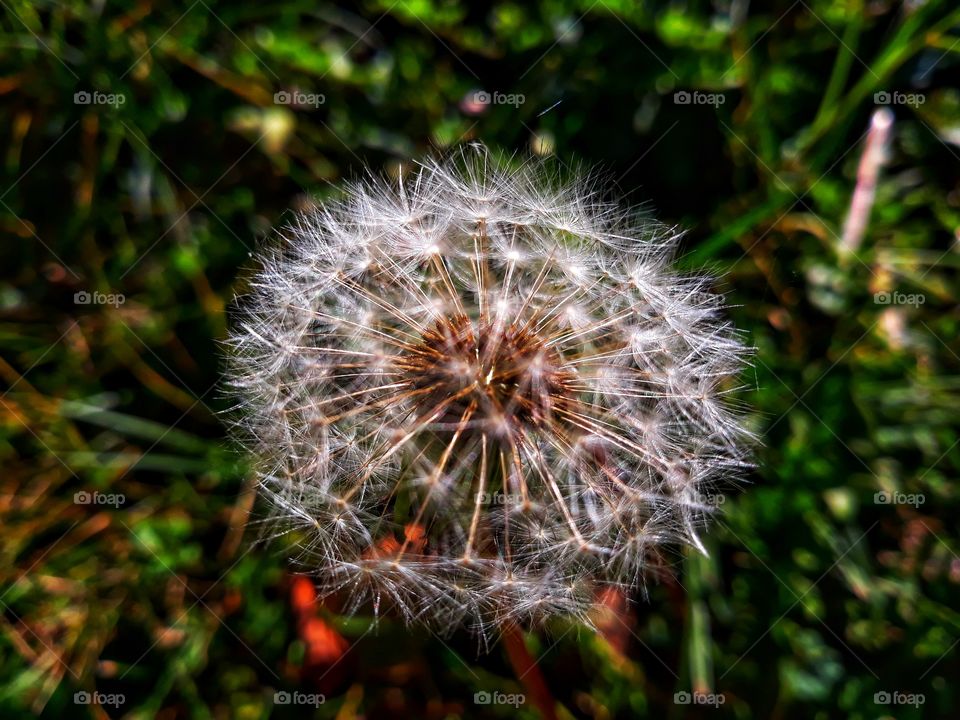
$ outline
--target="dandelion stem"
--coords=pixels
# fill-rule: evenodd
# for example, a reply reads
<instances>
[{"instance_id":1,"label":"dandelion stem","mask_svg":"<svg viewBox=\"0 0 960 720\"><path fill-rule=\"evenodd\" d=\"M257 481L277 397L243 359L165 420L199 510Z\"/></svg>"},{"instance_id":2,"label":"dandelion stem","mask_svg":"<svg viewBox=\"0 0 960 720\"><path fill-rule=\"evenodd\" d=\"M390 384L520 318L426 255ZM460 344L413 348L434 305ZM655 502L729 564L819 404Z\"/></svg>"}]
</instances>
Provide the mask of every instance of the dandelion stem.
<instances>
[{"instance_id":1,"label":"dandelion stem","mask_svg":"<svg viewBox=\"0 0 960 720\"><path fill-rule=\"evenodd\" d=\"M539 666L527 648L522 631L515 622L508 620L502 624L501 629L504 646L511 665L518 680L522 683L545 720L557 720L556 702L552 696Z\"/></svg>"}]
</instances>

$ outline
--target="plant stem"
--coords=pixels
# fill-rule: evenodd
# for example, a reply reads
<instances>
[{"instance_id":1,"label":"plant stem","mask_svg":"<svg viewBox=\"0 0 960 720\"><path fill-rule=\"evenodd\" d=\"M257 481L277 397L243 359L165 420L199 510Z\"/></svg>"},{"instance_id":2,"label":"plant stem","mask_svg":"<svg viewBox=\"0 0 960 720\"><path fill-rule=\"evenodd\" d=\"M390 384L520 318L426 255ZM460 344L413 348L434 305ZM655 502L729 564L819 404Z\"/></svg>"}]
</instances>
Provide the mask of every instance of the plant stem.
<instances>
[{"instance_id":1,"label":"plant stem","mask_svg":"<svg viewBox=\"0 0 960 720\"><path fill-rule=\"evenodd\" d=\"M551 694L539 667L526 646L522 631L513 621L508 621L502 625L502 639L510 663L518 679L523 685L545 720L556 720L556 703Z\"/></svg>"}]
</instances>

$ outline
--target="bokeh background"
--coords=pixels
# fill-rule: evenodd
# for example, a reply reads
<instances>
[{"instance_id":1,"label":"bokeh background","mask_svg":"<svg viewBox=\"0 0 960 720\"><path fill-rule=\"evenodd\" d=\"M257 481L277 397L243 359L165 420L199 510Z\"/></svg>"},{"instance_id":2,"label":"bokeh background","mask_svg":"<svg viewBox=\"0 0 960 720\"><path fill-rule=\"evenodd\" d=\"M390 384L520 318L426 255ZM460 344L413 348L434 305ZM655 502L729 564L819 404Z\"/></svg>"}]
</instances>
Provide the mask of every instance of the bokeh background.
<instances>
[{"instance_id":1,"label":"bokeh background","mask_svg":"<svg viewBox=\"0 0 960 720\"><path fill-rule=\"evenodd\" d=\"M0 712L2 716L175 718L358 717L796 718L955 717L960 713L960 622L958 242L960 223L960 9L949 1L804 0L638 3L609 0L467 3L438 0L326 2L0 0ZM371 169L396 174L418 157L471 139L510 152L554 155L560 165L601 165L627 202L646 205L664 221L688 228L680 263L716 272L735 321L757 348L742 397L763 440L749 485L729 493L708 541L710 558L689 555L633 602L613 594L598 603L596 633L561 624L481 654L467 634L443 639L384 619L377 628L314 601L310 582L290 574L283 546L256 544L258 507L244 464L226 438L219 385L227 309L250 264L249 254L291 211L334 194L336 182ZM482 692L526 695L521 704L483 704Z\"/></svg>"}]
</instances>

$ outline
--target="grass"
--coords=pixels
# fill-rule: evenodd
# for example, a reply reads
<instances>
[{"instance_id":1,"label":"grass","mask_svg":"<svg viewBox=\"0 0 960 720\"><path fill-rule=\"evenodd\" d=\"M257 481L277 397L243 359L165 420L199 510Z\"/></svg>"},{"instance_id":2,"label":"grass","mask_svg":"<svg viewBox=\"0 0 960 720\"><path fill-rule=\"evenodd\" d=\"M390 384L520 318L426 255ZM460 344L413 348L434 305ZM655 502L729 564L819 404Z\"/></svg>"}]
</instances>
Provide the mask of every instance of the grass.
<instances>
[{"instance_id":1,"label":"grass","mask_svg":"<svg viewBox=\"0 0 960 720\"><path fill-rule=\"evenodd\" d=\"M478 657L468 636L443 640L384 621L371 633L365 618L340 617L335 604L317 606L289 570L282 546L254 544L257 506L241 461L225 439L219 388L226 305L243 284L249 251L309 197L330 198L338 181L474 137L506 150L552 152L564 163L600 164L630 202L647 202L661 219L688 228L682 263L715 270L735 306L730 312L758 350L745 396L764 441L750 486L730 495L709 540L710 558L691 556L632 606L607 597L597 634L562 625L523 639L562 717L953 717L959 704L960 636L958 504L960 365L958 290L960 64L960 11L950 3L779 2L653 6L615 2L496 3L489 8L448 2L275 3L29 2L4 0L0 65L0 262L0 523L0 709L5 717L359 717L538 717L529 677L517 679L524 654L516 642ZM866 234L851 253L841 243L872 116L885 106L895 119ZM325 696L315 709L274 703L275 692ZM521 706L474 704L478 692L528 695ZM511 104L471 105L477 90L514 95ZM274 103L280 91L315 96L304 107ZM714 96L713 105L677 103L678 91ZM723 707L677 704L693 691ZM81 691L116 705L81 705Z\"/></svg>"}]
</instances>

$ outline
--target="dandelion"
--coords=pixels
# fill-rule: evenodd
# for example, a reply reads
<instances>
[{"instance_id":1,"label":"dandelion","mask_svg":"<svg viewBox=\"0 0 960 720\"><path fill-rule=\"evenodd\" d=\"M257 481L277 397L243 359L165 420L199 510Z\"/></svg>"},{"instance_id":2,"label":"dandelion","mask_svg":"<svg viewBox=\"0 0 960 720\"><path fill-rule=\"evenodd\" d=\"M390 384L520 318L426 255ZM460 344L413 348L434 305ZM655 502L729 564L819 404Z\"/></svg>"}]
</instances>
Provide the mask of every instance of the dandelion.
<instances>
[{"instance_id":1,"label":"dandelion","mask_svg":"<svg viewBox=\"0 0 960 720\"><path fill-rule=\"evenodd\" d=\"M466 625L483 632L510 622L532 624L557 615L585 619L596 593L609 587L641 587L662 554L687 544L703 550L699 535L715 505L709 496L737 479L745 465L746 429L729 399L747 352L735 329L722 317L723 299L710 291L710 279L683 275L670 268L678 236L668 228L604 201L595 182L582 176L560 177L540 161L514 166L473 145L449 159L428 161L397 181L375 179L351 185L341 199L296 218L281 245L262 253L250 294L241 300L231 335L231 379L243 440L255 458L261 489L273 508L267 524L276 533L295 533L301 562L325 592L346 591L353 611L366 603L445 630Z\"/></svg>"}]
</instances>

